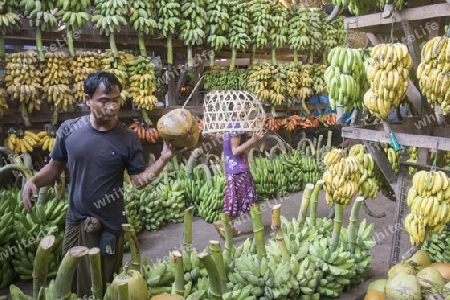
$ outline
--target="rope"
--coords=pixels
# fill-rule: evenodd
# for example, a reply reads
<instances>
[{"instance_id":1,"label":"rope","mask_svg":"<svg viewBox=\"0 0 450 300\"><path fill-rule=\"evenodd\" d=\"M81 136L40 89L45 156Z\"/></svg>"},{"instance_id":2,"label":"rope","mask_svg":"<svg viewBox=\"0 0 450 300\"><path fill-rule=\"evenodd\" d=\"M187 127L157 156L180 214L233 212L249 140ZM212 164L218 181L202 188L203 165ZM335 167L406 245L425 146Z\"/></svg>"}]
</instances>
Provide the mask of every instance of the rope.
<instances>
[{"instance_id":1,"label":"rope","mask_svg":"<svg viewBox=\"0 0 450 300\"><path fill-rule=\"evenodd\" d=\"M184 103L182 107L184 109L186 105L189 101L196 90L200 84L203 79L203 74L202 76L198 81L194 88L191 92L190 94Z\"/></svg>"}]
</instances>

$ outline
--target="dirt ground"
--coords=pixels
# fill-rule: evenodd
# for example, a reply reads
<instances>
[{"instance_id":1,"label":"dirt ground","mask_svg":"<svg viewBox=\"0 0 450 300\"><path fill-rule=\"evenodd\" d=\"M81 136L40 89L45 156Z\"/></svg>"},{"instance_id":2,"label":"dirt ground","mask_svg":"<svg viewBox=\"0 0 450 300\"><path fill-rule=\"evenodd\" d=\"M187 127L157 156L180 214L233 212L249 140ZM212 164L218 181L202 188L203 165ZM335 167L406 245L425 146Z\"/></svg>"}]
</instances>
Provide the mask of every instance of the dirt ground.
<instances>
[{"instance_id":1,"label":"dirt ground","mask_svg":"<svg viewBox=\"0 0 450 300\"><path fill-rule=\"evenodd\" d=\"M385 212L385 216L381 218L370 217L362 208L359 217L361 221L364 217L370 222L375 224L375 230L373 238L378 244L370 251L373 256L372 268L368 274L364 283L343 294L337 299L356 300L363 299L368 284L374 280L381 278L386 278L391 255L394 220L396 209L396 202L388 199L380 193L375 200L370 199L366 200L369 207L376 213ZM167 225L157 231L142 231L138 236L143 258L147 257L151 261L166 259L171 251L181 249L183 238L183 223ZM270 239L271 211L271 206L281 204L281 214L290 220L297 217L301 201L302 193L295 193L284 197L264 202L260 202L263 222L265 227L266 239ZM218 240L223 247L224 241L220 237L212 224L205 222L202 218L196 217L193 222L193 247L201 251L208 245L210 240ZM248 234L235 238L234 243L238 245L251 236L252 226L251 221L239 224L238 228ZM329 215L330 207L326 204L323 190L319 196L319 201L317 217L325 217ZM410 246L407 233L403 229L403 225L399 224L402 229L400 248L396 249L400 256L408 250ZM14 283L30 295L32 290L32 281L21 281ZM344 213L344 226L346 226L351 208L347 207ZM127 253L124 257L124 263L131 257ZM0 295L7 295L7 290L2 290Z\"/></svg>"}]
</instances>

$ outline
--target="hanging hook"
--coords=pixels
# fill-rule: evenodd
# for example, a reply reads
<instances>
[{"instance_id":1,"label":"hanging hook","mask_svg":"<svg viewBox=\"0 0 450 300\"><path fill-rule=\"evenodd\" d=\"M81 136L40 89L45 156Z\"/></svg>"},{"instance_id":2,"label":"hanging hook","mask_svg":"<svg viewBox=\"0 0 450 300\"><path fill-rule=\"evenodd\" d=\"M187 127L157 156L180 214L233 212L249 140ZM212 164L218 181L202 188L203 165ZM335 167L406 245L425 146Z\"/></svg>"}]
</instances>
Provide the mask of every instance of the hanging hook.
<instances>
[{"instance_id":1,"label":"hanging hook","mask_svg":"<svg viewBox=\"0 0 450 300\"><path fill-rule=\"evenodd\" d=\"M436 146L436 150L431 169L431 174L430 183L431 183L433 176L436 171L437 158L438 154L439 141L437 141Z\"/></svg>"}]
</instances>

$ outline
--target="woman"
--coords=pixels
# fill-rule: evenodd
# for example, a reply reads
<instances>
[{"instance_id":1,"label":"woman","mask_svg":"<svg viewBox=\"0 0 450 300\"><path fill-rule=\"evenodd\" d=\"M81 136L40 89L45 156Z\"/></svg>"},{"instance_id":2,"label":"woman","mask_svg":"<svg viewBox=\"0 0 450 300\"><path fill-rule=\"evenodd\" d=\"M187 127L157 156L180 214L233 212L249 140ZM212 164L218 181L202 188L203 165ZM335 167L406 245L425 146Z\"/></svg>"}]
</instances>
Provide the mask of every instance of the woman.
<instances>
[{"instance_id":1,"label":"woman","mask_svg":"<svg viewBox=\"0 0 450 300\"><path fill-rule=\"evenodd\" d=\"M250 172L247 157L247 151L259 140L264 136L264 132L260 130L253 133L249 140L244 132L235 131L225 134L223 143L224 161L226 181L225 194L225 198L223 212L229 216L230 221L233 232L233 236L239 236L243 233L234 228L234 220L241 215L250 212L250 206L256 204L256 190L253 178ZM222 221L214 221L214 225L222 237L226 237ZM238 121L234 121L227 126L231 128L239 129L240 125ZM239 111L245 107L238 102L235 107L235 111Z\"/></svg>"}]
</instances>

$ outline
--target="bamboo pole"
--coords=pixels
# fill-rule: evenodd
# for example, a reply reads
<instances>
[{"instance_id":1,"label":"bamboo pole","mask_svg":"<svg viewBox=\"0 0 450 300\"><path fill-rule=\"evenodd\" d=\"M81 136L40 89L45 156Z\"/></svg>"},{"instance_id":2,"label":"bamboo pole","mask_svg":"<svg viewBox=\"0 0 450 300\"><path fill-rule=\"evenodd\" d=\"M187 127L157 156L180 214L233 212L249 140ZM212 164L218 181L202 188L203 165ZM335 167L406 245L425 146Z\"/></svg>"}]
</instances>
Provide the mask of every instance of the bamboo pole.
<instances>
[{"instance_id":1,"label":"bamboo pole","mask_svg":"<svg viewBox=\"0 0 450 300\"><path fill-rule=\"evenodd\" d=\"M184 227L183 234L184 232L183 239L183 251L188 251L190 255L190 253L192 248L192 225L194 213L194 206L191 206L184 210Z\"/></svg>"},{"instance_id":2,"label":"bamboo pole","mask_svg":"<svg viewBox=\"0 0 450 300\"><path fill-rule=\"evenodd\" d=\"M209 243L209 247L211 251L211 255L216 266L218 271L219 278L221 290L222 294L228 292L227 283L228 281L225 269L224 259L223 258L221 246L219 241L211 240Z\"/></svg>"},{"instance_id":3,"label":"bamboo pole","mask_svg":"<svg viewBox=\"0 0 450 300\"><path fill-rule=\"evenodd\" d=\"M55 282L55 293L56 299L66 299L70 297L72 293L71 290L72 280L73 276L78 264L79 260L85 255L89 253L89 248L82 246L75 246L70 249L64 257L59 268L58 269Z\"/></svg>"},{"instance_id":4,"label":"bamboo pole","mask_svg":"<svg viewBox=\"0 0 450 300\"><path fill-rule=\"evenodd\" d=\"M127 282L123 282L118 285L118 300L129 300L128 285L128 283Z\"/></svg>"},{"instance_id":5,"label":"bamboo pole","mask_svg":"<svg viewBox=\"0 0 450 300\"><path fill-rule=\"evenodd\" d=\"M176 250L172 252L172 257L175 267L174 265L175 273L174 271L175 278L174 287L174 291L176 295L184 296L185 290L184 269L183 261L183 257L181 253Z\"/></svg>"},{"instance_id":6,"label":"bamboo pole","mask_svg":"<svg viewBox=\"0 0 450 300\"><path fill-rule=\"evenodd\" d=\"M319 191L321 190L324 183L324 180L321 179L317 181L314 187L314 189L312 193L310 203L311 201L310 210L310 224L314 227L316 227L317 212L318 200Z\"/></svg>"},{"instance_id":7,"label":"bamboo pole","mask_svg":"<svg viewBox=\"0 0 450 300\"><path fill-rule=\"evenodd\" d=\"M257 204L250 207L250 211L252 219L253 230L254 234L254 242L256 247L257 255L258 259L261 260L261 258L266 256L265 241L264 232L264 228L262 220L260 206Z\"/></svg>"},{"instance_id":8,"label":"bamboo pole","mask_svg":"<svg viewBox=\"0 0 450 300\"><path fill-rule=\"evenodd\" d=\"M54 244L55 240L55 235L48 235L40 240L38 248L36 252L36 256L34 262L34 266L32 275L33 279L33 299L37 299L40 292L41 287L45 287L47 284L46 280L47 280L48 269L49 259L50 252Z\"/></svg>"},{"instance_id":9,"label":"bamboo pole","mask_svg":"<svg viewBox=\"0 0 450 300\"><path fill-rule=\"evenodd\" d=\"M290 260L290 256L285 243L284 241L283 234L281 230L281 216L280 218L281 212L281 204L276 204L278 205L273 206L272 211L271 218L272 216L272 226L271 224L272 229L275 233L275 239L281 251L283 261L285 262L289 262ZM263 275L265 274L260 274Z\"/></svg>"},{"instance_id":10,"label":"bamboo pole","mask_svg":"<svg viewBox=\"0 0 450 300\"><path fill-rule=\"evenodd\" d=\"M222 294L221 287L218 270L213 259L209 253L204 252L198 253L197 256L203 264L208 273L208 278L210 286L210 299L215 300L222 300Z\"/></svg>"},{"instance_id":11,"label":"bamboo pole","mask_svg":"<svg viewBox=\"0 0 450 300\"><path fill-rule=\"evenodd\" d=\"M356 225L357 225L359 217L360 208L365 199L364 197L357 197L354 202L351 211L351 213L347 230L349 245L349 249L353 254L354 252L356 247L357 233Z\"/></svg>"},{"instance_id":12,"label":"bamboo pole","mask_svg":"<svg viewBox=\"0 0 450 300\"><path fill-rule=\"evenodd\" d=\"M314 189L314 185L315 184L310 183L306 184L305 189L302 196L302 199L299 211L297 220L298 220L300 226L305 222L308 208L311 197L311 195Z\"/></svg>"},{"instance_id":13,"label":"bamboo pole","mask_svg":"<svg viewBox=\"0 0 450 300\"><path fill-rule=\"evenodd\" d=\"M234 247L231 227L229 217L228 215L224 213L220 213L220 220L221 218L223 225L224 223L225 234L225 238L224 255L223 253L225 269L226 273L228 273L228 269L231 263L232 259L232 254Z\"/></svg>"},{"instance_id":14,"label":"bamboo pole","mask_svg":"<svg viewBox=\"0 0 450 300\"><path fill-rule=\"evenodd\" d=\"M131 255L130 264L127 269L133 270L140 271L141 261L140 251L139 247L139 243L133 227L129 224L122 224L122 229L123 229L125 233L125 237L128 241L130 245L130 249Z\"/></svg>"},{"instance_id":15,"label":"bamboo pole","mask_svg":"<svg viewBox=\"0 0 450 300\"><path fill-rule=\"evenodd\" d=\"M94 247L89 250L89 256L90 268L92 288L91 289L95 300L98 300L103 298L103 285L102 287L103 282L101 268L101 261L100 250L98 247Z\"/></svg>"}]
</instances>

